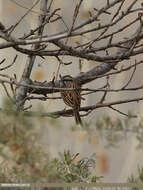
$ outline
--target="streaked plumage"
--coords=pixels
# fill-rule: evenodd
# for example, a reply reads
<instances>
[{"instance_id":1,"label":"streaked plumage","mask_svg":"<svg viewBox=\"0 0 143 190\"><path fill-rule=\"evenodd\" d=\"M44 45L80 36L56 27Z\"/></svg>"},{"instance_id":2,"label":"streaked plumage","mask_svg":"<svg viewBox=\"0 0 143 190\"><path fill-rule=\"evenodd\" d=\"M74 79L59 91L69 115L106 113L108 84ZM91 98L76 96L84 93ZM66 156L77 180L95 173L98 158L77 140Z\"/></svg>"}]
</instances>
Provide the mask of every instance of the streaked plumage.
<instances>
[{"instance_id":1,"label":"streaked plumage","mask_svg":"<svg viewBox=\"0 0 143 190\"><path fill-rule=\"evenodd\" d=\"M65 91L61 91L61 96L65 104L71 107L72 107L76 123L78 124L82 124L81 118L80 117L79 112L81 101L81 93L80 95L81 90L80 86L78 84L75 79L74 79L69 75L67 75L63 77L62 76L63 88L72 88L75 90L69 91L70 90Z\"/></svg>"}]
</instances>

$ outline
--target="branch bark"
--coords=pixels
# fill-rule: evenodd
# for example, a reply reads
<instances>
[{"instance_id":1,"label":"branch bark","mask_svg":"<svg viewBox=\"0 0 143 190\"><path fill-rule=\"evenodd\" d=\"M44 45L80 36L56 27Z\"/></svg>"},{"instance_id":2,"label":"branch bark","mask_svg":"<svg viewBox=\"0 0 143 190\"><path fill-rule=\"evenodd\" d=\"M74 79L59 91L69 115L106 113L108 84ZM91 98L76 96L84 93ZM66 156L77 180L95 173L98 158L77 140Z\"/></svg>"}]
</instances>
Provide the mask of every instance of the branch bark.
<instances>
[{"instance_id":1,"label":"branch bark","mask_svg":"<svg viewBox=\"0 0 143 190\"><path fill-rule=\"evenodd\" d=\"M36 57L35 55L30 55L32 56L28 56L24 71L23 72L20 82L20 84L25 84L23 85L29 84L29 80L31 73ZM38 23L39 29L37 32L38 37L39 36L42 36L44 28L44 26L42 26L43 21L44 22L47 15L47 6L48 0L41 0L41 4L40 11L39 19ZM20 86L16 88L16 92L15 93L17 108L19 109L23 108L25 101L26 96L28 91L27 87ZM35 50L39 48L40 47L40 43L39 43L32 45L32 49Z\"/></svg>"}]
</instances>

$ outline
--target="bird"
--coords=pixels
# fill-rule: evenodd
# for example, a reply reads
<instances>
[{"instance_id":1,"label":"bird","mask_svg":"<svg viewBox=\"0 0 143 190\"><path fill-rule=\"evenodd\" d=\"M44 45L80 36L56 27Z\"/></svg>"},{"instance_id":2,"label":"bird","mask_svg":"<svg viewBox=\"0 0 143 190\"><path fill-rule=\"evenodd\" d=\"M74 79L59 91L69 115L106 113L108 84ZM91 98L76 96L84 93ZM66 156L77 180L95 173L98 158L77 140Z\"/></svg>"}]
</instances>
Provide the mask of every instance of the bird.
<instances>
[{"instance_id":1,"label":"bird","mask_svg":"<svg viewBox=\"0 0 143 190\"><path fill-rule=\"evenodd\" d=\"M65 90L61 91L61 97L66 105L67 105L73 109L73 112L75 119L76 124L78 124L82 125L82 121L80 117L79 111L81 103L81 87L73 77L69 75L64 75L66 76L61 77L62 84L62 88L73 88L73 90Z\"/></svg>"}]
</instances>

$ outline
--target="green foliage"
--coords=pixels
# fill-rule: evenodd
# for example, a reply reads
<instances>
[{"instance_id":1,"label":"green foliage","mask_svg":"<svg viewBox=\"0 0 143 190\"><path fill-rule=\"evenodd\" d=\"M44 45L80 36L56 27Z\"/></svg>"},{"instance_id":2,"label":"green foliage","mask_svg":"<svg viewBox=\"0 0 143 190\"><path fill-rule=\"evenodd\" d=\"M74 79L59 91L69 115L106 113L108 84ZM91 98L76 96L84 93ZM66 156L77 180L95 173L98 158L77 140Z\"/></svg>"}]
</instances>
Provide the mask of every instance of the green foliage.
<instances>
[{"instance_id":1,"label":"green foliage","mask_svg":"<svg viewBox=\"0 0 143 190\"><path fill-rule=\"evenodd\" d=\"M74 155L70 155L72 154L68 151L65 151L64 154L60 154L61 159L58 161L57 162L57 168L62 180L62 181L69 182L95 182L100 178L94 175L93 174L91 169L95 168L95 158L86 158L80 159L78 153Z\"/></svg>"},{"instance_id":2,"label":"green foliage","mask_svg":"<svg viewBox=\"0 0 143 190\"><path fill-rule=\"evenodd\" d=\"M43 130L41 130L45 124L43 119L39 117L27 117L24 113L20 113L16 112L13 105L8 101L4 101L4 107L3 105L4 112L0 111L0 182L28 183L32 183L36 182L38 183L55 182L87 182L87 183L100 181L101 177L96 176L95 172L95 168L96 164L94 155L88 158L80 158L79 153L73 154L68 150L63 153L59 153L59 158L51 159L49 154L45 152L45 150L41 143L42 136L43 134ZM123 122L119 119L112 118L108 116L103 116L98 119L96 126L96 132L106 141L108 146L117 147L117 146L121 140L125 140L127 136L127 133L134 133L139 141L139 145L138 148L142 148L143 144L143 132L142 121L143 119L134 125L131 118L126 118ZM136 178L132 176L128 179L128 182L143 182L143 169L139 169L139 174ZM94 132L92 126L88 124L88 127L84 126L83 130L87 130L90 137ZM46 124L49 122L50 125L55 126L57 125L56 120L46 120ZM138 190L137 188L133 188L133 190ZM78 130L79 128L75 129Z\"/></svg>"},{"instance_id":3,"label":"green foliage","mask_svg":"<svg viewBox=\"0 0 143 190\"><path fill-rule=\"evenodd\" d=\"M134 135L137 139L138 140L138 144L137 148L143 148L143 118L141 118L139 122L134 118L130 117L130 116L125 118L124 121L122 118L122 120L118 118L114 118L107 115L106 115L99 117L99 118L96 123L96 128L100 137L104 139L105 142L107 147L113 147L117 148L117 147L121 141L126 140L130 135ZM131 115L131 113L128 114Z\"/></svg>"},{"instance_id":4,"label":"green foliage","mask_svg":"<svg viewBox=\"0 0 143 190\"><path fill-rule=\"evenodd\" d=\"M98 132L101 137L104 137L105 141L106 141L107 147L117 147L117 145L118 145L120 141L124 139L123 128L121 120L117 118L118 119L114 119L109 116L105 115L101 117L97 120L96 127Z\"/></svg>"},{"instance_id":5,"label":"green foliage","mask_svg":"<svg viewBox=\"0 0 143 190\"><path fill-rule=\"evenodd\" d=\"M132 183L139 183L137 184L142 183L143 183L143 167L139 168L141 167L138 167L138 176L136 177L132 175L129 177L127 182ZM140 190L140 188L138 187L133 187L132 190Z\"/></svg>"},{"instance_id":6,"label":"green foliage","mask_svg":"<svg viewBox=\"0 0 143 190\"><path fill-rule=\"evenodd\" d=\"M41 134L40 129L36 128L36 122L38 121L35 121L28 117L25 117L23 113L20 113L13 111L13 106L9 101L5 101L3 109L6 111L4 112L0 112L0 159L1 163L0 168L0 176L5 176L5 181L10 182L33 182L39 179L40 179L41 174L43 165L40 166L41 162L41 158L46 157L48 161L48 155L46 155L42 149L42 148L38 142L38 138L39 140L41 138ZM2 181L0 177L0 182L4 182L2 177Z\"/></svg>"},{"instance_id":7,"label":"green foliage","mask_svg":"<svg viewBox=\"0 0 143 190\"><path fill-rule=\"evenodd\" d=\"M131 136L137 138L138 142L138 144L137 148L143 148L143 118L140 118L136 119L131 116L134 115L129 112L128 115L129 116L122 119L115 117L110 116L112 115L103 115L99 117L94 125L92 124L94 123L88 123L84 122L84 126L80 127L78 127L75 125L72 126L71 130L73 131L82 130L87 132L87 136L90 143L90 139L95 135L99 137L101 137L100 138L107 148L113 147L114 148L118 148L120 144L120 142L124 141L131 137Z\"/></svg>"},{"instance_id":8,"label":"green foliage","mask_svg":"<svg viewBox=\"0 0 143 190\"><path fill-rule=\"evenodd\" d=\"M77 160L79 154L73 155L69 152L71 151L66 151L62 154L61 152L59 158L51 159L49 154L45 152L45 150L41 143L42 138L43 130L41 130L44 122L40 117L28 117L21 113L15 112L13 105L9 101L5 101L3 106L4 112L0 111L0 183L6 182L11 183L31 183L38 182L36 183L57 182L73 182L90 181L95 182L98 178L92 173L94 172L90 169L95 167L95 160L92 158L80 159ZM52 119L48 123L53 124ZM47 124L47 119L45 123Z\"/></svg>"}]
</instances>

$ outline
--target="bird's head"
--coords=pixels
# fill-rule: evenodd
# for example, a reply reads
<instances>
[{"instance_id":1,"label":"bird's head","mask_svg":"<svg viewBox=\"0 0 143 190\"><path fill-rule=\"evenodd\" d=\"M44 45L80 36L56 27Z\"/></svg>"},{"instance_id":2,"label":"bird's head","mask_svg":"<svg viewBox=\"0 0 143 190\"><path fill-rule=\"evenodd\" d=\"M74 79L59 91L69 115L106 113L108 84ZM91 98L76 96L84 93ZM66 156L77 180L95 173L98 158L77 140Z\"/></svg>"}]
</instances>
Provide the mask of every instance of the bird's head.
<instances>
[{"instance_id":1,"label":"bird's head","mask_svg":"<svg viewBox=\"0 0 143 190\"><path fill-rule=\"evenodd\" d=\"M66 76L60 76L61 80L61 86L65 86L67 82L72 82L73 81L73 77L69 75L64 75Z\"/></svg>"}]
</instances>

